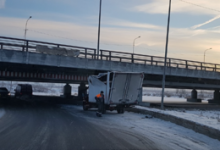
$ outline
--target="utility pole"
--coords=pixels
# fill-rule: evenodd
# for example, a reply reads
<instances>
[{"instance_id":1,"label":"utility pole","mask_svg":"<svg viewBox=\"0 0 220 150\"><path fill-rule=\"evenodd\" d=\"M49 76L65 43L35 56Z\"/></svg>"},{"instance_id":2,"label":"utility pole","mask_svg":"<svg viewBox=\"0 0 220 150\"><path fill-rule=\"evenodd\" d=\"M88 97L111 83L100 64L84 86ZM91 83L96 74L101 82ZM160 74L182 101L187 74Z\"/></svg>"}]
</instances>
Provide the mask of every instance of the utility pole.
<instances>
[{"instance_id":1,"label":"utility pole","mask_svg":"<svg viewBox=\"0 0 220 150\"><path fill-rule=\"evenodd\" d=\"M101 17L101 12L102 0L100 0L99 14L99 19L98 32L98 37L97 50L97 59L99 59L99 53L100 39L100 31Z\"/></svg>"},{"instance_id":2,"label":"utility pole","mask_svg":"<svg viewBox=\"0 0 220 150\"><path fill-rule=\"evenodd\" d=\"M164 67L163 74L162 89L162 93L161 97L162 95L161 100L161 109L164 109L164 102L163 104L164 100L164 92L165 84L166 72L167 58L168 45L169 35L170 18L171 4L171 0L169 0L169 6L168 15L167 30L166 41L165 54Z\"/></svg>"}]
</instances>

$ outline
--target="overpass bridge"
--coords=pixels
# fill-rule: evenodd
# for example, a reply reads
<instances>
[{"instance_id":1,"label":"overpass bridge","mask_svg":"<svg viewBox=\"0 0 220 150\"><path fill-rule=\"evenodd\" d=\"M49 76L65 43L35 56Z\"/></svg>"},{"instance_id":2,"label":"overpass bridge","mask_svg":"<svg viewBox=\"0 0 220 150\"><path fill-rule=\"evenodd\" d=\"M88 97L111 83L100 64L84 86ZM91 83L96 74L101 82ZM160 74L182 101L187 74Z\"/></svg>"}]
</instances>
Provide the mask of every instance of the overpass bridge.
<instances>
[{"instance_id":1,"label":"overpass bridge","mask_svg":"<svg viewBox=\"0 0 220 150\"><path fill-rule=\"evenodd\" d=\"M160 57L147 55L129 53L106 50L100 50L100 56L96 57L96 49L91 48L74 46L54 43L20 39L0 36L0 80L28 81L51 82L74 83L87 82L87 77L90 75L97 74L102 72L111 71L134 72L145 72L145 77L143 87L162 87L162 78L164 63L164 57ZM178 88L193 89L192 94L192 99L197 99L196 89L200 89L215 90L214 95L214 100L220 101L220 95L219 91L220 87L220 64L207 63L173 58L167 58L166 84L166 88ZM58 55L50 55L37 52L36 47L37 45L70 49L76 49L80 51L79 57L73 57Z\"/></svg>"}]
</instances>

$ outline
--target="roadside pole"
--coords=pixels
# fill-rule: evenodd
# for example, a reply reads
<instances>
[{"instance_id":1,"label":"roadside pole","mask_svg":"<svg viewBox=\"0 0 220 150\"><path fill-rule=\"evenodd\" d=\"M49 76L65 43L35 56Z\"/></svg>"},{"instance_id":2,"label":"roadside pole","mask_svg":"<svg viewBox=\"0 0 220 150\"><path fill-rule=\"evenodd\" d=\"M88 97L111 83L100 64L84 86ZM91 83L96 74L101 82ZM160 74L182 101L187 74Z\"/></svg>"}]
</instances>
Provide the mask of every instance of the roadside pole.
<instances>
[{"instance_id":1,"label":"roadside pole","mask_svg":"<svg viewBox=\"0 0 220 150\"><path fill-rule=\"evenodd\" d=\"M99 52L100 38L100 31L101 17L101 12L102 0L100 0L99 14L99 19L98 32L98 37L97 50L97 54L96 59L99 59Z\"/></svg>"},{"instance_id":2,"label":"roadside pole","mask_svg":"<svg viewBox=\"0 0 220 150\"><path fill-rule=\"evenodd\" d=\"M171 4L171 0L169 0L169 6L168 15L167 30L166 41L165 54L164 67L163 74L162 89L161 105L161 109L164 109L164 95L165 81L166 75L167 61L167 55L168 47L169 33L170 18Z\"/></svg>"}]
</instances>

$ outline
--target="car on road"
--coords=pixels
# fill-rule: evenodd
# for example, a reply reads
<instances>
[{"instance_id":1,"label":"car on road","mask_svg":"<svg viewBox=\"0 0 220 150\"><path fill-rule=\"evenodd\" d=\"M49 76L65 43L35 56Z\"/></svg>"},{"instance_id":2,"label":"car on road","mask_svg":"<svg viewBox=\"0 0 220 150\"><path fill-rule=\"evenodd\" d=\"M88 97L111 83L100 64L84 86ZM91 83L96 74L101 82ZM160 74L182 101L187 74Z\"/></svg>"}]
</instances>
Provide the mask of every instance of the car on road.
<instances>
[{"instance_id":1,"label":"car on road","mask_svg":"<svg viewBox=\"0 0 220 150\"><path fill-rule=\"evenodd\" d=\"M23 100L27 100L31 98L32 96L32 91L33 93L32 86L33 85L27 84L18 84L15 90L14 89L15 93L15 98Z\"/></svg>"},{"instance_id":2,"label":"car on road","mask_svg":"<svg viewBox=\"0 0 220 150\"><path fill-rule=\"evenodd\" d=\"M8 92L7 88L3 87L0 87L0 100L6 99L10 99L10 95L11 95L9 91Z\"/></svg>"}]
</instances>

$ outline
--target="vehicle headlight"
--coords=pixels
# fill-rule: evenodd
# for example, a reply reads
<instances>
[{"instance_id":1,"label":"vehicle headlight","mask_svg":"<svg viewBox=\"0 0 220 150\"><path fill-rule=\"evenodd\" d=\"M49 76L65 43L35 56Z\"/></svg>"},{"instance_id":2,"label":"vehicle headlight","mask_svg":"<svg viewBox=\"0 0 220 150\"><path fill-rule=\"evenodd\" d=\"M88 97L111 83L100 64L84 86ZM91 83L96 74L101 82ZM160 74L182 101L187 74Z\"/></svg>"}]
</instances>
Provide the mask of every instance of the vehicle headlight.
<instances>
[{"instance_id":1,"label":"vehicle headlight","mask_svg":"<svg viewBox=\"0 0 220 150\"><path fill-rule=\"evenodd\" d=\"M10 94L12 93L8 93L8 96L12 95Z\"/></svg>"}]
</instances>

